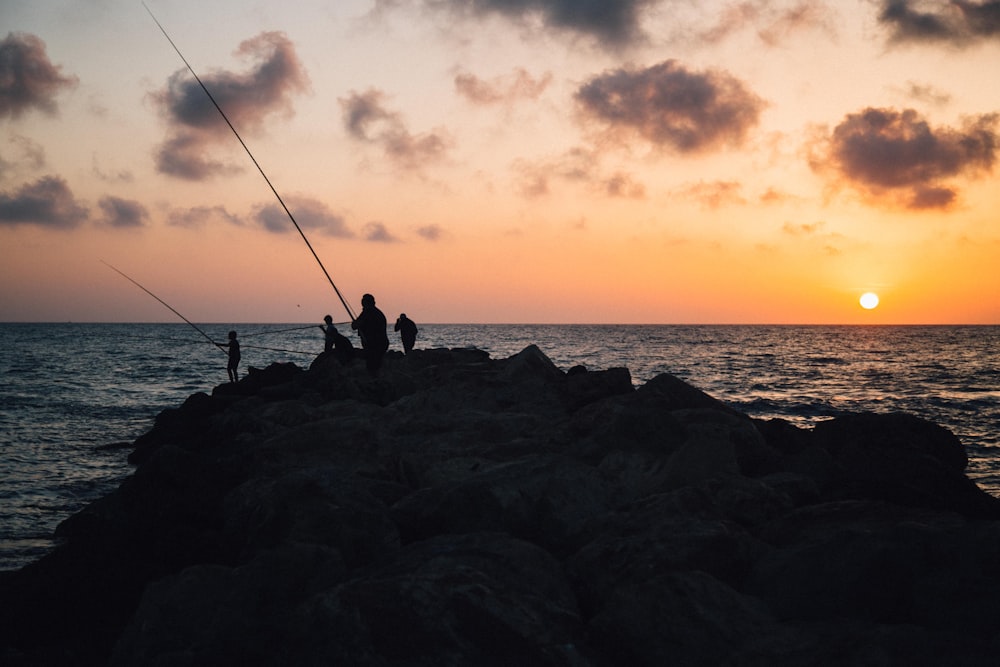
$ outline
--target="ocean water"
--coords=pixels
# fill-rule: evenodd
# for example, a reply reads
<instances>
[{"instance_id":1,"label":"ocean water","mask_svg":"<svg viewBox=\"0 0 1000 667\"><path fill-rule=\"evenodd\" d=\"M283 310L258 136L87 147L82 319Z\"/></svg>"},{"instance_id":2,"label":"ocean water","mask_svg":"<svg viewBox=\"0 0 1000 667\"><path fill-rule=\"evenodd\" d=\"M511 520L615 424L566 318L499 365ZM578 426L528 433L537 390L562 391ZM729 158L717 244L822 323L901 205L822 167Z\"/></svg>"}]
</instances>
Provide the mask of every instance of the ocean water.
<instances>
[{"instance_id":1,"label":"ocean water","mask_svg":"<svg viewBox=\"0 0 1000 667\"><path fill-rule=\"evenodd\" d=\"M478 347L497 359L507 357L534 343L564 371L578 364L596 370L624 365L638 385L664 372L673 374L754 417L780 417L804 426L850 411L908 412L934 421L956 432L970 453L970 475L985 490L1000 496L1000 326L488 325L422 325L416 347ZM52 534L59 521L115 488L132 469L127 463L128 444L151 427L156 413L226 380L226 354L186 323L168 324L0 324L0 569L18 568L53 547ZM225 341L228 330L237 329L244 353L241 368L291 361L305 368L322 348L322 333L316 325L278 324L198 325L212 340ZM391 335L392 349L402 349L397 337Z\"/></svg>"}]
</instances>

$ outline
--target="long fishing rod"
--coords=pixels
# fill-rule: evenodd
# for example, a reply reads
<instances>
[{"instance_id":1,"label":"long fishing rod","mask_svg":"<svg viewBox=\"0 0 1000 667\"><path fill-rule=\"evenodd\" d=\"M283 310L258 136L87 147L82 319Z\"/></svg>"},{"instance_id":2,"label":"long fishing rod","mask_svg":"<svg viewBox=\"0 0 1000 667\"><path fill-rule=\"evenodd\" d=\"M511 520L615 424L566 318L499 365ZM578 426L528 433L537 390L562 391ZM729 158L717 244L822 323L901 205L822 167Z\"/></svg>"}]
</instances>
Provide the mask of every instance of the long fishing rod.
<instances>
[{"instance_id":1,"label":"long fishing rod","mask_svg":"<svg viewBox=\"0 0 1000 667\"><path fill-rule=\"evenodd\" d=\"M334 291L353 322L357 318L333 281L330 275L303 231L258 162L225 113L192 67L147 5L143 2L144 7L193 76L232 131L266 182L316 260Z\"/></svg>"},{"instance_id":2,"label":"long fishing rod","mask_svg":"<svg viewBox=\"0 0 1000 667\"><path fill-rule=\"evenodd\" d=\"M175 309L159 297L129 276L115 267L101 259L101 262L128 280L151 296L183 320L197 331L214 345L219 346L210 336ZM219 347L220 351L226 354L226 351Z\"/></svg>"}]
</instances>

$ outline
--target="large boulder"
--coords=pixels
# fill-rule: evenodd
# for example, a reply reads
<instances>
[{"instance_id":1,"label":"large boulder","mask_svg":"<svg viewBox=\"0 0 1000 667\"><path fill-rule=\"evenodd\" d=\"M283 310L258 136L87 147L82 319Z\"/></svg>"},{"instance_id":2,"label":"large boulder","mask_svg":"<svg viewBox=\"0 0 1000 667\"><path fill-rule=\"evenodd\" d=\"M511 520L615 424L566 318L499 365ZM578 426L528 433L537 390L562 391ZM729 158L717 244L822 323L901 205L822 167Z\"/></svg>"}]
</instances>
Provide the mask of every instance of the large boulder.
<instances>
[{"instance_id":1,"label":"large boulder","mask_svg":"<svg viewBox=\"0 0 1000 667\"><path fill-rule=\"evenodd\" d=\"M479 350L424 350L388 355L377 377L356 362L344 366L325 354L306 370L276 364L160 414L152 430L137 440L131 458L137 469L117 490L62 523L57 550L16 573L0 573L0 663L14 665L436 665L616 665L995 664L1000 646L1000 531L996 501L965 476L965 450L950 431L907 415L846 415L807 429L779 420L753 420L671 374L634 387L627 369L561 371L534 345L507 359L493 360Z\"/></svg>"}]
</instances>

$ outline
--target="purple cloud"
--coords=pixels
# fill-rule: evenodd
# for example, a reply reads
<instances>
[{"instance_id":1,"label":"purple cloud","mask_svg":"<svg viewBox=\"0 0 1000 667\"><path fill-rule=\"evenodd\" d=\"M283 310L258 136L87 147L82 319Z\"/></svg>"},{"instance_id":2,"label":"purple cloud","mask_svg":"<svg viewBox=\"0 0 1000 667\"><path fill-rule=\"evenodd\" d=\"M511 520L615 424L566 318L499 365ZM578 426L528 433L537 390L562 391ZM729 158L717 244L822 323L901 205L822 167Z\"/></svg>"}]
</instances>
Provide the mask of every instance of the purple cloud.
<instances>
[{"instance_id":1,"label":"purple cloud","mask_svg":"<svg viewBox=\"0 0 1000 667\"><path fill-rule=\"evenodd\" d=\"M0 117L18 118L28 110L34 109L51 114L57 111L55 99L60 90L75 87L78 78L61 74L61 67L52 64L48 58L45 43L38 37L31 34L10 32L0 43Z\"/></svg>"},{"instance_id":2,"label":"purple cloud","mask_svg":"<svg viewBox=\"0 0 1000 667\"><path fill-rule=\"evenodd\" d=\"M292 42L281 32L265 32L241 43L236 52L238 56L252 61L251 69L242 73L216 71L200 77L214 99L241 135L259 132L268 117L275 113L292 114L292 96L308 89L308 78L297 56ZM208 156L209 149L221 142L235 142L223 118L199 85L184 68L171 75L165 88L152 95L168 124L168 136L156 154L157 169L163 173L190 180L200 180L235 170Z\"/></svg>"},{"instance_id":3,"label":"purple cloud","mask_svg":"<svg viewBox=\"0 0 1000 667\"><path fill-rule=\"evenodd\" d=\"M818 147L813 165L817 170L832 169L839 179L876 197L901 198L906 207L916 209L949 207L956 200L958 192L947 180L954 178L972 176L991 171L996 160L999 138L1000 114L988 114L966 119L961 128L933 127L914 109L899 110L880 108L868 108L858 113L849 114Z\"/></svg>"},{"instance_id":4,"label":"purple cloud","mask_svg":"<svg viewBox=\"0 0 1000 667\"><path fill-rule=\"evenodd\" d=\"M12 194L0 193L0 225L11 226L25 224L64 229L74 227L87 218L88 210L79 204L64 180L53 176L48 176L23 186Z\"/></svg>"},{"instance_id":5,"label":"purple cloud","mask_svg":"<svg viewBox=\"0 0 1000 667\"><path fill-rule=\"evenodd\" d=\"M605 127L611 134L625 137L637 136L659 147L671 149L681 153L702 152L725 145L740 145L757 122L765 103L739 80L725 72L714 70L699 72L690 71L673 59L642 69L625 67L605 72L585 83L577 90L576 99L586 118Z\"/></svg>"}]
</instances>

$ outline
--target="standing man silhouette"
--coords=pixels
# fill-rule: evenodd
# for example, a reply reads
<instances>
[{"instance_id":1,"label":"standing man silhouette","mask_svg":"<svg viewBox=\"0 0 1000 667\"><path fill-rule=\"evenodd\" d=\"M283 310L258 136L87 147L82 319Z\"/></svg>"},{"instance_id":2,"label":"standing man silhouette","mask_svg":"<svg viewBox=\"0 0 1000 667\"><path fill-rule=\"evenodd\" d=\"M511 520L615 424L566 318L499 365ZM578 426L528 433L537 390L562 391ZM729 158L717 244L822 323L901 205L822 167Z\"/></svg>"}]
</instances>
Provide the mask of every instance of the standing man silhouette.
<instances>
[{"instance_id":1,"label":"standing man silhouette","mask_svg":"<svg viewBox=\"0 0 1000 667\"><path fill-rule=\"evenodd\" d=\"M228 361L227 370L231 384L238 381L238 372L237 370L241 357L240 345L237 339L237 334L234 330L228 333L229 343L215 343L221 348L225 347L228 348Z\"/></svg>"},{"instance_id":2,"label":"standing man silhouette","mask_svg":"<svg viewBox=\"0 0 1000 667\"><path fill-rule=\"evenodd\" d=\"M389 345L387 333L387 320L383 313L376 307L374 297L370 294L364 294L361 301L362 305L362 311L352 323L352 328L358 331L360 336L368 371L372 374L377 374Z\"/></svg>"}]
</instances>

